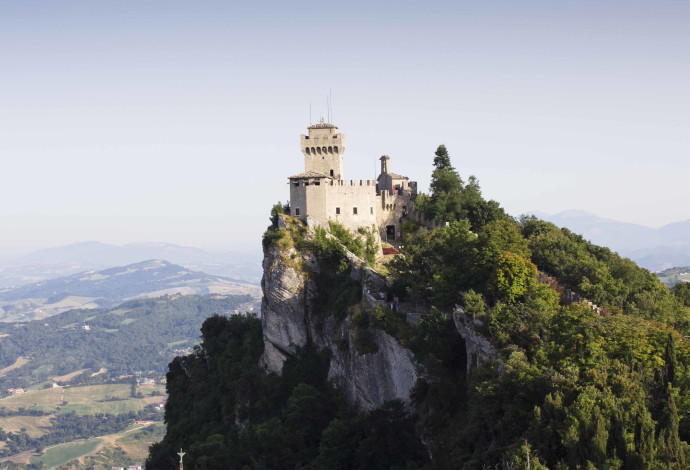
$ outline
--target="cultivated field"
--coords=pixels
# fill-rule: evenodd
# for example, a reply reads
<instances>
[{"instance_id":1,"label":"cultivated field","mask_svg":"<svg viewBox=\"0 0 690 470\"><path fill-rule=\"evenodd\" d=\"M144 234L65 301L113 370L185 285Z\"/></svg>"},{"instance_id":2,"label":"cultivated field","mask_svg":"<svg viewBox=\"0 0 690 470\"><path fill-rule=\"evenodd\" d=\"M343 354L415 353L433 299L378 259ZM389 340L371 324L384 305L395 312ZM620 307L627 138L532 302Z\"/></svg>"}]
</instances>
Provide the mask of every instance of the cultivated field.
<instances>
[{"instance_id":1,"label":"cultivated field","mask_svg":"<svg viewBox=\"0 0 690 470\"><path fill-rule=\"evenodd\" d=\"M0 427L3 431L8 432L18 433L21 429L25 429L26 433L31 437L36 438L48 433L51 423L50 421L53 415L47 415L45 416L22 416L0 417Z\"/></svg>"},{"instance_id":2,"label":"cultivated field","mask_svg":"<svg viewBox=\"0 0 690 470\"><path fill-rule=\"evenodd\" d=\"M136 392L140 392L145 396L141 398L130 398L130 392L131 386L127 384L106 384L100 385L52 388L40 390L30 390L21 395L0 399L0 406L12 410L23 408L36 408L53 412L65 412L74 411L80 414L110 413L115 414L141 410L147 405L163 401L163 396L150 396L155 391L165 395L165 387L161 385L154 385L138 387ZM3 418L0 418L0 427L3 427Z\"/></svg>"}]
</instances>

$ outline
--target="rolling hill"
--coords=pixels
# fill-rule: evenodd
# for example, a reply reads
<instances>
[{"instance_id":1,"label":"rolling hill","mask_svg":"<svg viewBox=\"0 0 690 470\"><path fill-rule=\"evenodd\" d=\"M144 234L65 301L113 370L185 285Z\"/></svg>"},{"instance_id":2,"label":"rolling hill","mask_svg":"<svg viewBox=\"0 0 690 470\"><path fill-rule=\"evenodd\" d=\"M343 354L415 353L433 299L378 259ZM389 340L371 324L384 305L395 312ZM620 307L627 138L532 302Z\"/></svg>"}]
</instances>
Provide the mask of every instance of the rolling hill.
<instances>
[{"instance_id":1,"label":"rolling hill","mask_svg":"<svg viewBox=\"0 0 690 470\"><path fill-rule=\"evenodd\" d=\"M201 295L208 294L247 294L257 296L261 290L256 286L194 271L162 260L151 260L143 262L97 271L89 271L17 287L0 290L0 321L8 322L27 321L44 318L76 308L86 308L112 307L126 300L147 297L158 297L168 294Z\"/></svg>"},{"instance_id":2,"label":"rolling hill","mask_svg":"<svg viewBox=\"0 0 690 470\"><path fill-rule=\"evenodd\" d=\"M4 391L9 388L30 388L47 382L74 383L101 383L137 371L151 371L159 377L163 376L170 360L178 353L189 350L198 340L200 327L204 319L214 314L230 315L234 313L259 310L256 299L248 295L225 296L217 295L189 296L173 295L155 299L140 299L127 302L114 308L89 310L81 309L68 311L43 320L11 324L0 324L0 390Z\"/></svg>"},{"instance_id":3,"label":"rolling hill","mask_svg":"<svg viewBox=\"0 0 690 470\"><path fill-rule=\"evenodd\" d=\"M132 264L152 259L164 259L192 270L204 272L244 282L258 284L261 276L261 252L230 252L212 253L201 249L165 243L134 243L120 246L107 244L95 241L91 241L44 249L5 261L0 266L0 288L22 285L91 270L101 270L112 267Z\"/></svg>"}]
</instances>

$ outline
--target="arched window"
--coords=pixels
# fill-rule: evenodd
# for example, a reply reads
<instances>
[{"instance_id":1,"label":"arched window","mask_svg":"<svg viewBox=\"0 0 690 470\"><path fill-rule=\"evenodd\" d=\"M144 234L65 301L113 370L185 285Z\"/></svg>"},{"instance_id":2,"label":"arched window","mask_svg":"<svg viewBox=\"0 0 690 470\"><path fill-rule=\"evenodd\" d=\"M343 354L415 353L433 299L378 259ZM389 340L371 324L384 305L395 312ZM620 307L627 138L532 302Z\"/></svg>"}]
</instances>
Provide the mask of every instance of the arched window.
<instances>
[{"instance_id":1,"label":"arched window","mask_svg":"<svg viewBox=\"0 0 690 470\"><path fill-rule=\"evenodd\" d=\"M333 153L333 149L330 145L328 148L328 153L331 154Z\"/></svg>"},{"instance_id":2,"label":"arched window","mask_svg":"<svg viewBox=\"0 0 690 470\"><path fill-rule=\"evenodd\" d=\"M325 155L327 152L327 148L325 146L321 148L323 149L322 150Z\"/></svg>"},{"instance_id":3,"label":"arched window","mask_svg":"<svg viewBox=\"0 0 690 470\"><path fill-rule=\"evenodd\" d=\"M310 153L310 149L311 148L307 147L305 149L307 155L310 155L311 151Z\"/></svg>"},{"instance_id":4,"label":"arched window","mask_svg":"<svg viewBox=\"0 0 690 470\"><path fill-rule=\"evenodd\" d=\"M337 146L335 146L333 147L335 154L338 154L339 151Z\"/></svg>"},{"instance_id":5,"label":"arched window","mask_svg":"<svg viewBox=\"0 0 690 470\"><path fill-rule=\"evenodd\" d=\"M311 153L314 154L316 154L315 148L313 146L311 149Z\"/></svg>"},{"instance_id":6,"label":"arched window","mask_svg":"<svg viewBox=\"0 0 690 470\"><path fill-rule=\"evenodd\" d=\"M320 155L322 152L321 147L318 147L317 149L317 153Z\"/></svg>"}]
</instances>

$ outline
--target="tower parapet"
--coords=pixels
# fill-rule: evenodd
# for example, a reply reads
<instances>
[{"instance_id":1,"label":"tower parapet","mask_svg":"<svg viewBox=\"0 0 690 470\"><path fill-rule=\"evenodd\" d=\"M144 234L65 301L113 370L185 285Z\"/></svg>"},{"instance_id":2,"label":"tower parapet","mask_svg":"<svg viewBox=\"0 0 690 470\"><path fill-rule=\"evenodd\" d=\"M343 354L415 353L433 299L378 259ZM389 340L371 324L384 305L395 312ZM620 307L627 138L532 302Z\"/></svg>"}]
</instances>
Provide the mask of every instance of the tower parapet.
<instances>
[{"instance_id":1,"label":"tower parapet","mask_svg":"<svg viewBox=\"0 0 690 470\"><path fill-rule=\"evenodd\" d=\"M309 171L332 177L337 180L341 180L343 173L343 156L345 149L345 139L344 135L338 132L338 127L329 123L325 123L322 118L320 123L308 127L308 135L301 135L301 149L305 158L305 171Z\"/></svg>"}]
</instances>

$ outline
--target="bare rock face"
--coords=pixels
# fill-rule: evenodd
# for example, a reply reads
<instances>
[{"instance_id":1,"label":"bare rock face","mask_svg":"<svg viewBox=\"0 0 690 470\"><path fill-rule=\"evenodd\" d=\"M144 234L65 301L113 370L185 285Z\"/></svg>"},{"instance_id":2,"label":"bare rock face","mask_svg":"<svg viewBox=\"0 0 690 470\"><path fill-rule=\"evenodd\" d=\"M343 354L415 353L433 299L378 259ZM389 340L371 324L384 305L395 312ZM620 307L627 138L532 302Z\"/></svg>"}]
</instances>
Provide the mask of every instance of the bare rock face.
<instances>
[{"instance_id":1,"label":"bare rock face","mask_svg":"<svg viewBox=\"0 0 690 470\"><path fill-rule=\"evenodd\" d=\"M344 390L349 402L358 405L364 409L372 409L382 405L386 400L400 399L409 403L409 394L417 378L412 352L400 345L395 338L378 329L370 330L377 352L360 355L355 348L352 329L348 318L338 323L334 317L320 311L316 301L318 294L315 283L310 279L309 272L318 272L319 266L313 255L290 249L287 253L274 246L266 249L263 264L264 273L262 283L264 294L262 304L262 320L265 350L261 360L262 365L269 371L280 374L285 360L299 348L310 344L331 350L329 377ZM383 282L379 279L371 279L377 274L364 266L364 261L347 251L351 269L350 277L363 285Z\"/></svg>"},{"instance_id":2,"label":"bare rock face","mask_svg":"<svg viewBox=\"0 0 690 470\"><path fill-rule=\"evenodd\" d=\"M467 362L467 372L473 366L478 366L480 363L493 361L496 357L496 354L488 339L476 332L470 325L473 320L467 316L462 308L457 307L453 313L453 318L457 331L463 339L465 343Z\"/></svg>"},{"instance_id":3,"label":"bare rock face","mask_svg":"<svg viewBox=\"0 0 690 470\"><path fill-rule=\"evenodd\" d=\"M342 387L348 400L353 403L358 403L363 409L373 409L392 399L401 399L409 403L409 394L417 379L417 373L414 366L412 353L400 345L395 338L380 330L372 330L373 337L378 349L376 353L359 355L350 341L346 354L339 353L332 356L329 373L329 377ZM341 328L341 335L345 337L349 335L349 326L346 319Z\"/></svg>"}]
</instances>

